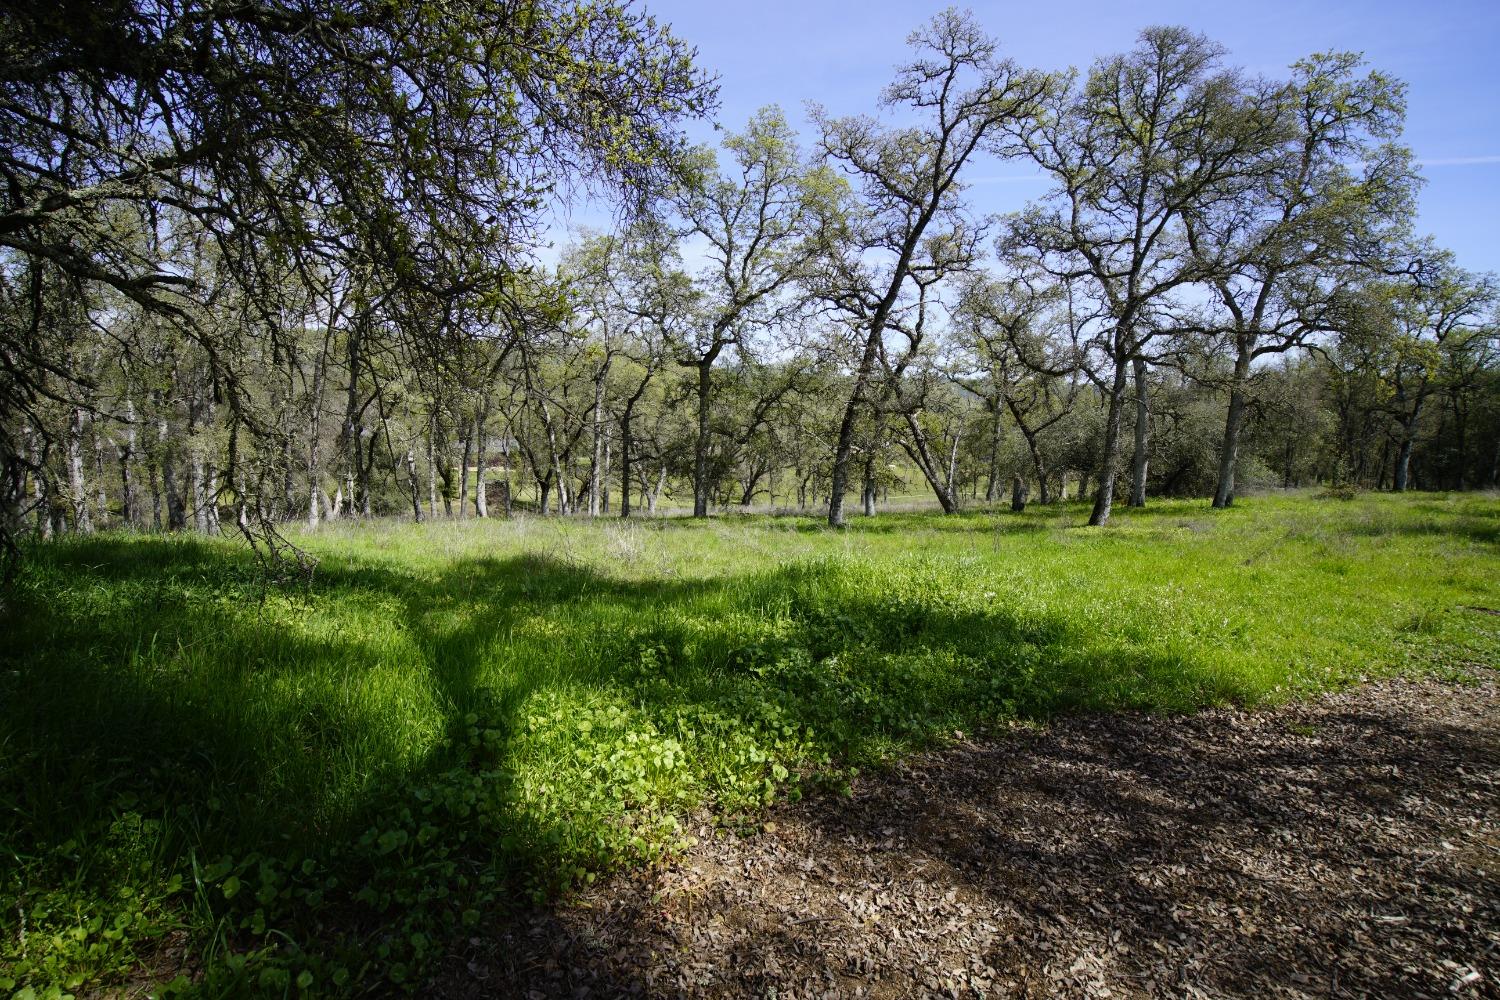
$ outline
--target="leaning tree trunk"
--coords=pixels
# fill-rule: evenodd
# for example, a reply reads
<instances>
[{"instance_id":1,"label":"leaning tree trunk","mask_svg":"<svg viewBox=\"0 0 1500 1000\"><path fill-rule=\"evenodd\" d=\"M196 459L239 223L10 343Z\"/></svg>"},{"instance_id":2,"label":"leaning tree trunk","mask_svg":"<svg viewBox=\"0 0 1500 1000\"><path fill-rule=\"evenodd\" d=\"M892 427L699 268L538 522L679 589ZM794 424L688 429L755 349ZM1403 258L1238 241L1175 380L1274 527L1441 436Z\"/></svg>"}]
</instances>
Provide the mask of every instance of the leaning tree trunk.
<instances>
[{"instance_id":1,"label":"leaning tree trunk","mask_svg":"<svg viewBox=\"0 0 1500 1000\"><path fill-rule=\"evenodd\" d=\"M1128 363L1125 357L1117 356L1115 365L1098 476L1099 481L1094 504L1088 523L1092 526L1102 526L1107 523L1111 513L1116 479L1118 472L1123 411L1126 393Z\"/></svg>"},{"instance_id":2,"label":"leaning tree trunk","mask_svg":"<svg viewBox=\"0 0 1500 1000\"><path fill-rule=\"evenodd\" d=\"M953 492L951 482L954 470L953 460L949 460L948 479L940 478L925 435L914 413L908 412L904 414L912 442L909 452L928 482L940 504L942 511L946 514L956 513L958 508L957 500Z\"/></svg>"},{"instance_id":3,"label":"leaning tree trunk","mask_svg":"<svg viewBox=\"0 0 1500 1000\"><path fill-rule=\"evenodd\" d=\"M1134 449L1132 463L1132 478L1129 507L1144 507L1146 503L1146 493L1149 459L1150 436L1149 405L1146 362L1136 357L1133 361L1136 413L1134 432Z\"/></svg>"},{"instance_id":4,"label":"leaning tree trunk","mask_svg":"<svg viewBox=\"0 0 1500 1000\"><path fill-rule=\"evenodd\" d=\"M1220 509L1230 507L1234 499L1235 479L1239 440L1246 408L1245 387L1249 375L1250 357L1248 350L1241 348L1237 356L1226 419L1224 435L1220 453L1216 488L1212 506Z\"/></svg>"},{"instance_id":5,"label":"leaning tree trunk","mask_svg":"<svg viewBox=\"0 0 1500 1000\"><path fill-rule=\"evenodd\" d=\"M831 473L827 522L831 527L843 527L845 523L843 510L844 496L849 486L849 468L853 451L855 423L860 409L863 405L876 360L879 341L884 328L885 315L877 311L867 335L854 383L841 420Z\"/></svg>"},{"instance_id":6,"label":"leaning tree trunk","mask_svg":"<svg viewBox=\"0 0 1500 1000\"><path fill-rule=\"evenodd\" d=\"M947 492L956 502L958 497L957 477L958 473L958 457L962 433L961 425L955 432L951 445L946 469L945 484Z\"/></svg>"}]
</instances>

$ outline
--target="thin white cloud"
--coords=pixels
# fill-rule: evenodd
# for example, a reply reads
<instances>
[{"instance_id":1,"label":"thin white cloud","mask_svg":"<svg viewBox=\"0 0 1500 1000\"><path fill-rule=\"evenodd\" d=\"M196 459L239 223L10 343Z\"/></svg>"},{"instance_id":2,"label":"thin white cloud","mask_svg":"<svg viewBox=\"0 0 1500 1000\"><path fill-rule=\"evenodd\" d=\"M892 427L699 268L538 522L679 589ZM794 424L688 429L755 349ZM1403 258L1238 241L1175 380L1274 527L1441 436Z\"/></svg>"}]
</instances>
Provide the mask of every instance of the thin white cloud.
<instances>
[{"instance_id":1,"label":"thin white cloud","mask_svg":"<svg viewBox=\"0 0 1500 1000\"><path fill-rule=\"evenodd\" d=\"M1424 159L1417 161L1420 166L1431 167L1500 164L1500 155L1484 155L1478 156L1439 158Z\"/></svg>"}]
</instances>

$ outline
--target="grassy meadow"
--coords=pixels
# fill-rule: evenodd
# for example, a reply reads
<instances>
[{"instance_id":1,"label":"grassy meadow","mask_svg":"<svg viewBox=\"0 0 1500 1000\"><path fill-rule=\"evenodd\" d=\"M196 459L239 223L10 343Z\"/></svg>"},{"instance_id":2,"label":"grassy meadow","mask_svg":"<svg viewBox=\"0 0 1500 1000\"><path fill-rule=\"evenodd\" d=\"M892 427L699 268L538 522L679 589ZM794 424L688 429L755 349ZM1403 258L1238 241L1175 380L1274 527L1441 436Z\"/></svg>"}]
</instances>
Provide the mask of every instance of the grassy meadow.
<instances>
[{"instance_id":1,"label":"grassy meadow","mask_svg":"<svg viewBox=\"0 0 1500 1000\"><path fill-rule=\"evenodd\" d=\"M53 996L151 984L161 993L319 995L416 988L447 942L515 904L550 896L615 865L654 860L683 843L682 817L704 808L728 826L750 828L766 803L808 793L837 794L853 774L919 746L1055 713L1130 710L1179 713L1209 704L1264 703L1398 671L1467 672L1499 661L1500 601L1500 501L1493 496L1367 495L1348 502L1307 496L1251 498L1221 513L1200 502L1158 502L1092 530L1080 504L1000 512L884 514L833 533L811 516L587 522L555 519L338 525L297 538L321 560L309 586L266 588L248 551L232 540L110 534L34 546L0 631L0 995Z\"/></svg>"}]
</instances>

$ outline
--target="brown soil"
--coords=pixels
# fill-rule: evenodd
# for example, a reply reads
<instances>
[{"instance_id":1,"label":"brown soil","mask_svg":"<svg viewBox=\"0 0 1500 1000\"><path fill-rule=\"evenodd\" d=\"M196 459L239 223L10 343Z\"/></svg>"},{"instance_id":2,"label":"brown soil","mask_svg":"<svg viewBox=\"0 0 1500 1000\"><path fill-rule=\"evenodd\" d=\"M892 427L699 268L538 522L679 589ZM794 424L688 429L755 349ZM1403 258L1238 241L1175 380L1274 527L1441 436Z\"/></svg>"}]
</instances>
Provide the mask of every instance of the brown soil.
<instances>
[{"instance_id":1,"label":"brown soil","mask_svg":"<svg viewBox=\"0 0 1500 1000\"><path fill-rule=\"evenodd\" d=\"M433 990L451 997L755 996L1286 997L1500 997L1500 688L1488 672L1474 684L1392 681L1269 711L1218 710L1180 719L1122 715L1070 719L955 745L858 781L851 799L828 797L775 810L754 837L700 829L700 843L666 868L620 874L558 908L536 912L469 944L443 968Z\"/></svg>"}]
</instances>

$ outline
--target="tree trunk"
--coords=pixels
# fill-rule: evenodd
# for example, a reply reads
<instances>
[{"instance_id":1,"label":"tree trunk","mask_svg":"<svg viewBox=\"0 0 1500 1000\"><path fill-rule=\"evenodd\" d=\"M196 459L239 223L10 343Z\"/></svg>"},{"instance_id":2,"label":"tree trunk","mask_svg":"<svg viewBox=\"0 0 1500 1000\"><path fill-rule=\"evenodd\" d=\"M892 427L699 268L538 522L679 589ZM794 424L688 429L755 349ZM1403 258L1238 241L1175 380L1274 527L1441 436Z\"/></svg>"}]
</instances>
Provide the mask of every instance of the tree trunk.
<instances>
[{"instance_id":1,"label":"tree trunk","mask_svg":"<svg viewBox=\"0 0 1500 1000\"><path fill-rule=\"evenodd\" d=\"M104 455L105 445L103 437L100 433L97 420L90 420L94 431L95 489L96 495L95 499L97 524L102 528L109 527L109 503L106 485L108 479L107 468Z\"/></svg>"},{"instance_id":2,"label":"tree trunk","mask_svg":"<svg viewBox=\"0 0 1500 1000\"><path fill-rule=\"evenodd\" d=\"M1126 393L1128 362L1124 356L1116 357L1102 452L1097 476L1099 481L1094 505L1088 523L1092 526L1104 526L1111 515L1115 482L1118 470L1123 411Z\"/></svg>"},{"instance_id":3,"label":"tree trunk","mask_svg":"<svg viewBox=\"0 0 1500 1000\"><path fill-rule=\"evenodd\" d=\"M191 470L191 485L193 509L193 517L195 528L200 534L208 534L210 529L207 514L208 501L205 480L205 466L199 446L195 446L192 451Z\"/></svg>"},{"instance_id":4,"label":"tree trunk","mask_svg":"<svg viewBox=\"0 0 1500 1000\"><path fill-rule=\"evenodd\" d=\"M148 488L151 495L152 505L152 531L159 532L163 530L163 521L162 517L163 505L163 498L158 473L158 465L154 462L147 462L147 468Z\"/></svg>"},{"instance_id":5,"label":"tree trunk","mask_svg":"<svg viewBox=\"0 0 1500 1000\"><path fill-rule=\"evenodd\" d=\"M69 482L69 502L73 516L73 530L78 533L88 534L93 532L93 524L88 504L87 487L84 472L83 445L83 409L74 407L68 429L67 447Z\"/></svg>"},{"instance_id":6,"label":"tree trunk","mask_svg":"<svg viewBox=\"0 0 1500 1000\"><path fill-rule=\"evenodd\" d=\"M347 360L349 371L349 379L347 384L345 417L342 431L347 499L351 515L359 508L360 498L356 483L361 487L365 486L360 453L362 430L360 425L359 374L361 363L361 341L359 322L351 325L346 338Z\"/></svg>"},{"instance_id":7,"label":"tree trunk","mask_svg":"<svg viewBox=\"0 0 1500 1000\"><path fill-rule=\"evenodd\" d=\"M174 450L169 435L169 427L167 419L163 414L158 420L158 444L162 475L162 486L166 501L168 530L183 530L187 526L183 500L178 488ZM162 401L158 398L158 406L162 406Z\"/></svg>"},{"instance_id":8,"label":"tree trunk","mask_svg":"<svg viewBox=\"0 0 1500 1000\"><path fill-rule=\"evenodd\" d=\"M322 515L320 504L322 498L321 477L321 456L319 407L315 399L309 422L309 437L307 477L309 495L308 512L308 528L315 529L319 526Z\"/></svg>"},{"instance_id":9,"label":"tree trunk","mask_svg":"<svg viewBox=\"0 0 1500 1000\"><path fill-rule=\"evenodd\" d=\"M957 513L958 505L951 486L956 467L956 452L958 439L955 435L954 448L950 458L946 479L940 479L923 430L914 413L904 413L912 441L909 453L929 483L945 514Z\"/></svg>"},{"instance_id":10,"label":"tree trunk","mask_svg":"<svg viewBox=\"0 0 1500 1000\"><path fill-rule=\"evenodd\" d=\"M830 478L828 524L833 527L843 527L845 523L843 505L849 482L849 467L853 450L855 422L860 408L863 404L871 375L873 371L880 337L883 332L885 317L878 311L869 330L849 398L841 420Z\"/></svg>"},{"instance_id":11,"label":"tree trunk","mask_svg":"<svg viewBox=\"0 0 1500 1000\"><path fill-rule=\"evenodd\" d=\"M1149 460L1150 433L1147 367L1145 361L1137 357L1133 361L1136 413L1134 432L1134 450L1132 462L1132 480L1129 507L1144 507L1146 503L1146 490Z\"/></svg>"},{"instance_id":12,"label":"tree trunk","mask_svg":"<svg viewBox=\"0 0 1500 1000\"><path fill-rule=\"evenodd\" d=\"M222 534L219 511L220 485L223 480L215 461L216 449L210 447L204 450L204 467L206 479L204 485L207 503L206 510L210 534ZM211 429L214 425L214 404L211 396L206 406L205 417L206 426ZM246 492L242 481L237 486L238 506L243 510Z\"/></svg>"},{"instance_id":13,"label":"tree trunk","mask_svg":"<svg viewBox=\"0 0 1500 1000\"><path fill-rule=\"evenodd\" d=\"M436 446L437 426L436 409L429 413L429 424L427 446L429 516L435 518L437 514L437 450Z\"/></svg>"},{"instance_id":14,"label":"tree trunk","mask_svg":"<svg viewBox=\"0 0 1500 1000\"><path fill-rule=\"evenodd\" d=\"M1226 419L1224 435L1220 451L1216 488L1212 506L1219 509L1230 507L1233 503L1239 439L1246 407L1245 386L1248 379L1251 359L1249 351L1242 347L1237 356Z\"/></svg>"},{"instance_id":15,"label":"tree trunk","mask_svg":"<svg viewBox=\"0 0 1500 1000\"><path fill-rule=\"evenodd\" d=\"M548 514L550 509L551 487L551 473L544 478L534 474L533 478L536 484L538 513L544 516Z\"/></svg>"},{"instance_id":16,"label":"tree trunk","mask_svg":"<svg viewBox=\"0 0 1500 1000\"><path fill-rule=\"evenodd\" d=\"M282 471L282 492L279 508L275 513L279 519L290 519L295 508L295 488L293 466L293 434L289 425L282 429L281 457ZM290 415L290 399L285 404Z\"/></svg>"},{"instance_id":17,"label":"tree trunk","mask_svg":"<svg viewBox=\"0 0 1500 1000\"><path fill-rule=\"evenodd\" d=\"M752 505L754 497L758 490L759 483L766 471L763 465L757 463L752 465L744 482L739 506L743 508L748 508Z\"/></svg>"},{"instance_id":18,"label":"tree trunk","mask_svg":"<svg viewBox=\"0 0 1500 1000\"><path fill-rule=\"evenodd\" d=\"M863 512L866 517L873 517L876 513L876 488L874 472L874 453L871 451L866 454L864 468L862 498L863 502Z\"/></svg>"},{"instance_id":19,"label":"tree trunk","mask_svg":"<svg viewBox=\"0 0 1500 1000\"><path fill-rule=\"evenodd\" d=\"M621 519L631 517L631 486L633 441L632 437L631 416L632 405L628 404L620 420L621 445L620 464L620 484L621 490L620 515Z\"/></svg>"},{"instance_id":20,"label":"tree trunk","mask_svg":"<svg viewBox=\"0 0 1500 1000\"><path fill-rule=\"evenodd\" d=\"M488 518L488 507L486 493L486 426L489 406L487 400L476 417L474 432L476 460L475 483L475 512L479 518Z\"/></svg>"},{"instance_id":21,"label":"tree trunk","mask_svg":"<svg viewBox=\"0 0 1500 1000\"><path fill-rule=\"evenodd\" d=\"M648 514L655 515L660 495L664 488L667 475L666 465L662 465L659 470L658 477L654 488L647 497L648 510Z\"/></svg>"},{"instance_id":22,"label":"tree trunk","mask_svg":"<svg viewBox=\"0 0 1500 1000\"><path fill-rule=\"evenodd\" d=\"M1012 480L1011 510L1018 513L1024 511L1029 498L1029 486L1017 474Z\"/></svg>"},{"instance_id":23,"label":"tree trunk","mask_svg":"<svg viewBox=\"0 0 1500 1000\"><path fill-rule=\"evenodd\" d=\"M603 410L605 382L609 367L607 358L594 380L594 397L591 418L591 461L588 486L588 514L591 518L598 517L602 513L601 496L601 485L605 474L603 466L604 459L603 446Z\"/></svg>"},{"instance_id":24,"label":"tree trunk","mask_svg":"<svg viewBox=\"0 0 1500 1000\"><path fill-rule=\"evenodd\" d=\"M501 454L503 463L502 494L502 516L508 519L512 516L513 505L512 496L512 469L510 445L512 440L510 419L507 414L505 431L501 439Z\"/></svg>"},{"instance_id":25,"label":"tree trunk","mask_svg":"<svg viewBox=\"0 0 1500 1000\"><path fill-rule=\"evenodd\" d=\"M694 498L693 517L698 518L707 517L709 504L708 467L710 436L710 421L711 361L706 360L698 364L697 401L697 432L694 449Z\"/></svg>"},{"instance_id":26,"label":"tree trunk","mask_svg":"<svg viewBox=\"0 0 1500 1000\"><path fill-rule=\"evenodd\" d=\"M960 426L953 436L946 471L945 484L948 495L956 501L957 497L958 456L962 433L962 427Z\"/></svg>"},{"instance_id":27,"label":"tree trunk","mask_svg":"<svg viewBox=\"0 0 1500 1000\"><path fill-rule=\"evenodd\" d=\"M458 516L461 520L467 517L467 506L469 498L469 465L472 458L473 439L471 429L466 429L462 439L461 464L459 471L459 491L457 501Z\"/></svg>"},{"instance_id":28,"label":"tree trunk","mask_svg":"<svg viewBox=\"0 0 1500 1000\"><path fill-rule=\"evenodd\" d=\"M422 519L421 513L419 484L415 451L413 447L408 447L405 457L414 523L420 523Z\"/></svg>"},{"instance_id":29,"label":"tree trunk","mask_svg":"<svg viewBox=\"0 0 1500 1000\"><path fill-rule=\"evenodd\" d=\"M132 400L127 400L125 406L126 426L124 443L116 446L121 477L122 515L125 524L139 530L143 525L143 512L140 504L137 467L138 443L134 404Z\"/></svg>"},{"instance_id":30,"label":"tree trunk","mask_svg":"<svg viewBox=\"0 0 1500 1000\"><path fill-rule=\"evenodd\" d=\"M1039 503L1046 504L1050 502L1050 495L1048 481L1049 472L1046 466L1045 458L1040 446L1038 434L1023 427L1023 435L1027 443L1028 451L1033 463L1034 474L1039 488Z\"/></svg>"},{"instance_id":31,"label":"tree trunk","mask_svg":"<svg viewBox=\"0 0 1500 1000\"><path fill-rule=\"evenodd\" d=\"M37 520L36 530L39 537L45 540L53 537L53 524L51 514L52 498L47 485L46 452L38 448L31 426L26 426L24 431L28 460L32 470L31 477L33 504Z\"/></svg>"},{"instance_id":32,"label":"tree trunk","mask_svg":"<svg viewBox=\"0 0 1500 1000\"><path fill-rule=\"evenodd\" d=\"M1467 407L1461 403L1459 393L1455 391L1452 408L1454 413L1455 447L1457 454L1457 468L1455 478L1456 490L1461 491L1466 489L1467 477L1468 445L1467 436Z\"/></svg>"},{"instance_id":33,"label":"tree trunk","mask_svg":"<svg viewBox=\"0 0 1500 1000\"><path fill-rule=\"evenodd\" d=\"M992 420L989 465L984 500L991 502L998 497L1000 489L1000 462L1003 439L1002 407L997 399L991 409Z\"/></svg>"},{"instance_id":34,"label":"tree trunk","mask_svg":"<svg viewBox=\"0 0 1500 1000\"><path fill-rule=\"evenodd\" d=\"M1411 428L1403 428L1403 434L1396 457L1393 485L1394 492L1405 492L1408 488L1410 467L1413 448L1413 437Z\"/></svg>"}]
</instances>

